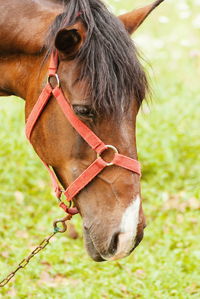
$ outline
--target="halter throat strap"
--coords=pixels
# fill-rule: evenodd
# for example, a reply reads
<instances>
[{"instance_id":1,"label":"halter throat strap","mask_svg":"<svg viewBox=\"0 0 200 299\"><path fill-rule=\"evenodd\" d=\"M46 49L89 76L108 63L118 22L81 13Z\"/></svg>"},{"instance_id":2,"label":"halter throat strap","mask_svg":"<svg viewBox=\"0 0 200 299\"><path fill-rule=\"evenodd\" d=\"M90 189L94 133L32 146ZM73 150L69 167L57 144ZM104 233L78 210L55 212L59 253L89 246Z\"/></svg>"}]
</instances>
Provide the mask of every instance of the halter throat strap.
<instances>
[{"instance_id":1,"label":"halter throat strap","mask_svg":"<svg viewBox=\"0 0 200 299\"><path fill-rule=\"evenodd\" d=\"M123 155L119 154L117 149L111 145L107 145L87 126L78 118L71 107L69 100L65 96L61 88L59 78L57 74L58 64L59 63L57 50L51 55L48 73L48 82L42 91L27 120L26 125L26 136L31 143L31 136L35 126L51 97L54 96L58 104L71 125L77 132L97 154L97 159L64 191L61 188L54 172L48 164L42 161L50 175L55 193L59 201L63 192L67 200L68 201L72 201L75 196L84 188L105 168L114 165L124 168L141 176L141 170L140 163L136 160ZM114 152L114 157L112 162L108 163L102 159L101 154L110 147ZM62 201L60 205L66 212L72 215L78 212L76 208L70 210ZM57 84L55 88L50 85L50 77L55 77Z\"/></svg>"}]
</instances>

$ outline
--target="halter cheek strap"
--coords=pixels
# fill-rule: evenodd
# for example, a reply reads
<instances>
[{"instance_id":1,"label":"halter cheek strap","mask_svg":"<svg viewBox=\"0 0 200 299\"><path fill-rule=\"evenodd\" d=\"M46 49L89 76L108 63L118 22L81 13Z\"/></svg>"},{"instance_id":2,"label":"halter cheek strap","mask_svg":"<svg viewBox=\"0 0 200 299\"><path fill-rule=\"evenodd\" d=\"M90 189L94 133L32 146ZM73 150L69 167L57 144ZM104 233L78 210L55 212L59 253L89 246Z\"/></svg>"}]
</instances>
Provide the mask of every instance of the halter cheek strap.
<instances>
[{"instance_id":1,"label":"halter cheek strap","mask_svg":"<svg viewBox=\"0 0 200 299\"><path fill-rule=\"evenodd\" d=\"M123 155L119 154L117 149L113 146L107 145L95 135L93 131L82 122L75 114L70 105L68 100L63 93L60 84L59 78L57 74L58 64L58 55L55 51L51 56L48 77L48 82L41 93L26 122L26 136L31 143L31 137L34 127L48 102L51 96L55 97L65 116L69 122L79 134L97 154L97 159L64 191L67 201L72 201L75 196L84 188L105 168L114 165L124 168L141 176L141 171L140 164L138 161ZM49 165L42 161L49 173L51 178L54 190L59 201L63 192L63 191L61 189L56 176L54 172ZM101 155L108 147L114 151L114 157L112 162L108 163L102 159ZM68 208L61 200L60 207L62 208L68 213L73 215L79 212L76 208ZM57 81L57 85L54 89L50 83L50 78L54 76Z\"/></svg>"}]
</instances>

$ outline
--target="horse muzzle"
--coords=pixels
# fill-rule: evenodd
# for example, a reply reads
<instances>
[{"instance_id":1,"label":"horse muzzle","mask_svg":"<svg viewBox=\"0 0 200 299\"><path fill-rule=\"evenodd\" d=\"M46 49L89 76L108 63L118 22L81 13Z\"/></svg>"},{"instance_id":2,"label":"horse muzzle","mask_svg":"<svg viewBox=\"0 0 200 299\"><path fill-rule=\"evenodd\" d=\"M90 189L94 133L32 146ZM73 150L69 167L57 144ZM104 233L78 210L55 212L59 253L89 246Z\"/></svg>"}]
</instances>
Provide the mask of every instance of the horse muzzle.
<instances>
[{"instance_id":1,"label":"horse muzzle","mask_svg":"<svg viewBox=\"0 0 200 299\"><path fill-rule=\"evenodd\" d=\"M106 224L96 221L95 220L95 224L90 226L91 227L84 226L84 235L86 247L88 252L92 259L98 262L103 261L111 261L121 259L129 255L138 245L141 241L143 237L143 228L144 230L143 217L141 222L140 215L140 197L138 196L133 202L123 213L120 223L113 225L113 220Z\"/></svg>"}]
</instances>

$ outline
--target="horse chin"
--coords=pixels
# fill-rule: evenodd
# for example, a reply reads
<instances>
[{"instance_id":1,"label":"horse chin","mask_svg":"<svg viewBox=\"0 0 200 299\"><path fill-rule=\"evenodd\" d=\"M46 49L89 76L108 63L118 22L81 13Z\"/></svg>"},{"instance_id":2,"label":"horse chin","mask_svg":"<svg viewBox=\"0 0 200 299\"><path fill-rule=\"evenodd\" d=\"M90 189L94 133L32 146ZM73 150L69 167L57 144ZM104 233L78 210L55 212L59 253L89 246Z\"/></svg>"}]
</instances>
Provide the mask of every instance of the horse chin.
<instances>
[{"instance_id":1,"label":"horse chin","mask_svg":"<svg viewBox=\"0 0 200 299\"><path fill-rule=\"evenodd\" d=\"M89 235L84 229L84 234L85 244L87 251L90 257L96 262L102 262L106 261L100 254L95 247L92 240Z\"/></svg>"}]
</instances>

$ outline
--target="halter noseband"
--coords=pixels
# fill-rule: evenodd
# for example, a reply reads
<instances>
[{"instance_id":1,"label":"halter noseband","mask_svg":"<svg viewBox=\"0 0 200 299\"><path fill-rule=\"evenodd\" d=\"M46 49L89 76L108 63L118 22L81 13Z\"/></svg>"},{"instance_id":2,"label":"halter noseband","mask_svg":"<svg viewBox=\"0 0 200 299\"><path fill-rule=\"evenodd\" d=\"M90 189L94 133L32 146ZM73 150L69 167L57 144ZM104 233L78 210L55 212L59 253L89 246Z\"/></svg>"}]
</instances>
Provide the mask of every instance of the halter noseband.
<instances>
[{"instance_id":1,"label":"halter noseband","mask_svg":"<svg viewBox=\"0 0 200 299\"><path fill-rule=\"evenodd\" d=\"M72 108L71 108L69 100L64 95L60 86L60 81L57 73L58 65L58 53L54 52L51 56L48 75L48 81L31 112L26 123L26 136L31 143L31 135L35 125L52 95L55 97L61 109L71 125L97 154L97 159L64 191L61 188L54 172L49 165L42 161L49 172L56 195L60 202L60 207L64 209L64 211L72 215L73 215L79 212L76 208L68 208L60 199L63 192L67 201L72 201L75 196L83 189L105 168L114 165L116 165L138 174L141 177L141 170L140 163L136 160L123 155L119 154L117 149L111 145L107 145L95 135L93 131L84 124L75 114ZM101 157L102 153L108 149L112 149L114 152L114 157L112 161L108 163ZM53 88L50 83L50 78L54 76L57 82L57 86Z\"/></svg>"}]
</instances>

